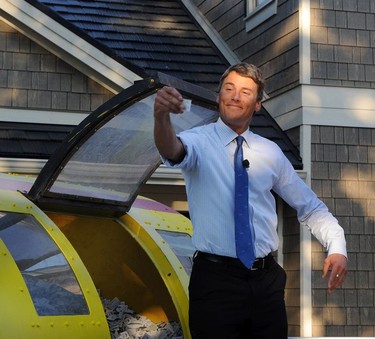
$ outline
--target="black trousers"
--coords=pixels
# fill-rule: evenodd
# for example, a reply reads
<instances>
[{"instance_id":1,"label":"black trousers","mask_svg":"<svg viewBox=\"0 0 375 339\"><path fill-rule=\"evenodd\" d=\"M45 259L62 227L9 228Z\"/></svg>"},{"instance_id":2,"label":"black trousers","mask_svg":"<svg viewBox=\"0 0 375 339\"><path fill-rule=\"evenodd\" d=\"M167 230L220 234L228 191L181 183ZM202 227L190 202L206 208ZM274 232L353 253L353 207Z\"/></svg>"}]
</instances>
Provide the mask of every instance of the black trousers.
<instances>
[{"instance_id":1,"label":"black trousers","mask_svg":"<svg viewBox=\"0 0 375 339\"><path fill-rule=\"evenodd\" d=\"M189 323L192 339L287 339L287 321L284 298L284 292L286 280L285 270L273 261L269 268L253 271L220 263L213 262L198 256L194 261L189 287Z\"/></svg>"}]
</instances>

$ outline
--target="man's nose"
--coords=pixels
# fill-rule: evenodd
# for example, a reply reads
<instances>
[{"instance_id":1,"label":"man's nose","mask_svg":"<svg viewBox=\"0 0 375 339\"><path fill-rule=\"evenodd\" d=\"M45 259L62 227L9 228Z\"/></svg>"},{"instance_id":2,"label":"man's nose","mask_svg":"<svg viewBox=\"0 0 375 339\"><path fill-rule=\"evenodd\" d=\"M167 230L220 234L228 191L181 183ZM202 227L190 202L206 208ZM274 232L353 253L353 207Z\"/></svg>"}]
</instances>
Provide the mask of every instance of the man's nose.
<instances>
[{"instance_id":1,"label":"man's nose","mask_svg":"<svg viewBox=\"0 0 375 339\"><path fill-rule=\"evenodd\" d=\"M241 100L240 99L240 95L239 91L234 91L232 98L232 100L237 101Z\"/></svg>"}]
</instances>

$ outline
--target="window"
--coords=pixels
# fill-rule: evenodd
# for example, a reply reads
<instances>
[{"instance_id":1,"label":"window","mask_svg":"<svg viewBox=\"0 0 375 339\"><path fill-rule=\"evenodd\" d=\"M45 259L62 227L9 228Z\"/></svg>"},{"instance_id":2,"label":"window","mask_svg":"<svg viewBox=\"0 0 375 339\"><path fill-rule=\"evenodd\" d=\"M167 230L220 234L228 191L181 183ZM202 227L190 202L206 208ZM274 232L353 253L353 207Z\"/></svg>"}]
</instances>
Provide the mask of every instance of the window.
<instances>
[{"instance_id":1,"label":"window","mask_svg":"<svg viewBox=\"0 0 375 339\"><path fill-rule=\"evenodd\" d=\"M253 29L272 16L276 14L277 10L277 0L246 0L246 13L247 15L245 19L246 29L247 32Z\"/></svg>"},{"instance_id":2,"label":"window","mask_svg":"<svg viewBox=\"0 0 375 339\"><path fill-rule=\"evenodd\" d=\"M255 0L255 3L256 7L257 7L267 2L267 0Z\"/></svg>"},{"instance_id":3,"label":"window","mask_svg":"<svg viewBox=\"0 0 375 339\"><path fill-rule=\"evenodd\" d=\"M89 314L88 307L79 284L74 274L65 257L49 235L33 216L24 214L4 212L0 212L0 237L12 255L24 279L37 312L40 316L63 315L78 315Z\"/></svg>"},{"instance_id":4,"label":"window","mask_svg":"<svg viewBox=\"0 0 375 339\"><path fill-rule=\"evenodd\" d=\"M184 268L187 274L190 276L192 270L193 258L195 251L190 235L181 233L173 232L169 231L157 230L158 234L166 241L180 261Z\"/></svg>"}]
</instances>

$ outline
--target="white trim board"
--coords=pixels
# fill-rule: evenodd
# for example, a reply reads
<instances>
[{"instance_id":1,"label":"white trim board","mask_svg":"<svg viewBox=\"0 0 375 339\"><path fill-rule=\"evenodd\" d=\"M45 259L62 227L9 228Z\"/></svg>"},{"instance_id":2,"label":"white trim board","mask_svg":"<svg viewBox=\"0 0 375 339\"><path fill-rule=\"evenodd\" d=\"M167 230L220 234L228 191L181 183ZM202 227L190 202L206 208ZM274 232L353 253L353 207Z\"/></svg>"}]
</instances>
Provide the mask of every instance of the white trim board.
<instances>
[{"instance_id":1,"label":"white trim board","mask_svg":"<svg viewBox=\"0 0 375 339\"><path fill-rule=\"evenodd\" d=\"M1 9L8 14L8 18L0 18L6 23L62 59L92 78L114 93L130 86L137 80L142 79L137 75L130 71L125 67L66 28L23 0L2 0Z\"/></svg>"},{"instance_id":2,"label":"white trim board","mask_svg":"<svg viewBox=\"0 0 375 339\"><path fill-rule=\"evenodd\" d=\"M299 61L300 83L303 84L310 84L311 76L311 44L310 25L311 9L310 0L300 0L299 7L299 43L300 63Z\"/></svg>"},{"instance_id":3,"label":"white trim board","mask_svg":"<svg viewBox=\"0 0 375 339\"><path fill-rule=\"evenodd\" d=\"M229 47L220 34L212 25L208 20L192 2L191 0L182 0L182 2L186 8L198 23L215 45L220 51L231 65L240 62L240 60L230 47Z\"/></svg>"},{"instance_id":4,"label":"white trim board","mask_svg":"<svg viewBox=\"0 0 375 339\"><path fill-rule=\"evenodd\" d=\"M66 112L62 111L56 112L56 111L24 109L6 108L0 108L0 121L5 122L30 123L50 124L63 125L67 125L76 126L89 115L84 113Z\"/></svg>"},{"instance_id":5,"label":"white trim board","mask_svg":"<svg viewBox=\"0 0 375 339\"><path fill-rule=\"evenodd\" d=\"M375 89L367 89L305 85L301 85L279 96L266 100L263 104L267 111L272 115L284 131L302 125L316 125L333 126L352 127L375 128Z\"/></svg>"},{"instance_id":6,"label":"white trim board","mask_svg":"<svg viewBox=\"0 0 375 339\"><path fill-rule=\"evenodd\" d=\"M312 272L311 233L307 227L300 225L300 241L301 245L300 260L300 309L301 327L300 334L307 337L312 336L313 317L312 314ZM311 169L311 126L305 126L307 125L301 127L301 140L300 151L304 164L304 168ZM309 170L306 174L305 181L307 185L311 187L311 173Z\"/></svg>"}]
</instances>

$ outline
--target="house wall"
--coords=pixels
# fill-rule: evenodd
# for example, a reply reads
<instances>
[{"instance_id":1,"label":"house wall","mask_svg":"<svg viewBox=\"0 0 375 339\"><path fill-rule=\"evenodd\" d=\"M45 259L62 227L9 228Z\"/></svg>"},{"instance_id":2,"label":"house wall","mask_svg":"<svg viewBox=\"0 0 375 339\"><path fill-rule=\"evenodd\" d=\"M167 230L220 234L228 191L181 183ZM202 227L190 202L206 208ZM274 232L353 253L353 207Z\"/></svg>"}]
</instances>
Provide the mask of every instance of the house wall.
<instances>
[{"instance_id":1,"label":"house wall","mask_svg":"<svg viewBox=\"0 0 375 339\"><path fill-rule=\"evenodd\" d=\"M289 335L363 337L375 336L375 301L374 297L375 275L375 208L375 130L369 117L375 107L366 107L366 102L371 102L368 91L361 98L362 105L355 103L350 108L343 105L342 94L355 92L357 98L361 89L375 89L375 3L371 0L299 0L279 1L276 15L249 32L245 30L245 1L192 0L241 60L259 65L267 78L266 91L270 98L267 102L270 114L279 118L290 130L286 132L297 146L303 146L304 170L313 189L337 218L345 230L349 255L349 271L344 285L332 294L327 293L327 279L322 279L322 269L326 254L320 244L312 237L312 296L312 331L299 316L308 314L300 309L309 305L300 305L300 293L306 293L300 287L300 246L301 232L296 225L296 219L288 206L284 206L283 221L283 265L287 272L286 300L289 322ZM332 97L329 106L311 107L309 100L314 93L313 86L330 86L331 92L340 94ZM310 23L308 36L300 37L299 8L302 3L309 4ZM338 117L336 122L326 125L313 115L320 112L328 111ZM305 67L310 73L303 77L309 86L300 83L299 68L303 58L310 61L309 67ZM310 54L300 55L302 38L308 42ZM342 117L351 110L350 122ZM301 96L296 98L294 89L300 89ZM368 109L368 117L362 110ZM355 121L355 127L351 127L351 121Z\"/></svg>"},{"instance_id":2,"label":"house wall","mask_svg":"<svg viewBox=\"0 0 375 339\"><path fill-rule=\"evenodd\" d=\"M312 258L313 268L313 336L352 336L367 337L375 335L375 310L374 306L375 284L375 236L375 129L326 126L313 126L312 131L312 187L327 205L345 229L349 259L349 272L343 287L331 294L326 293L327 280L322 279L322 265L325 255L320 244L314 239Z\"/></svg>"},{"instance_id":3,"label":"house wall","mask_svg":"<svg viewBox=\"0 0 375 339\"><path fill-rule=\"evenodd\" d=\"M375 88L375 55L374 51L375 43L375 1L363 0L337 1L327 1L311 0L311 83L319 85L342 86L370 88Z\"/></svg>"},{"instance_id":4,"label":"house wall","mask_svg":"<svg viewBox=\"0 0 375 339\"><path fill-rule=\"evenodd\" d=\"M111 98L113 94L57 57L46 50L5 23L0 19L0 107L4 108L21 109L50 110L57 111L89 113Z\"/></svg>"},{"instance_id":5,"label":"house wall","mask_svg":"<svg viewBox=\"0 0 375 339\"><path fill-rule=\"evenodd\" d=\"M374 298L375 278L375 240L374 236L375 226L374 201L375 183L375 128L339 127L342 121L337 121L337 126L313 126L311 139L312 169L312 187L328 206L345 230L349 257L349 271L346 281L341 289L332 294L327 294L325 290L326 282L322 281L320 262L325 258L321 247L315 240L312 253L313 265L313 335L370 337L375 335L375 302ZM371 1L354 0L348 1L325 1L311 0L311 83L316 85L361 88L375 88L375 3Z\"/></svg>"},{"instance_id":6,"label":"house wall","mask_svg":"<svg viewBox=\"0 0 375 339\"><path fill-rule=\"evenodd\" d=\"M274 96L298 85L299 79L299 39L298 26L299 22L298 1L292 0L278 0L277 14L254 29L246 33L245 22L245 0L226 1L192 0L203 14L242 61L250 62L260 67L267 81L266 88L267 95Z\"/></svg>"}]
</instances>

